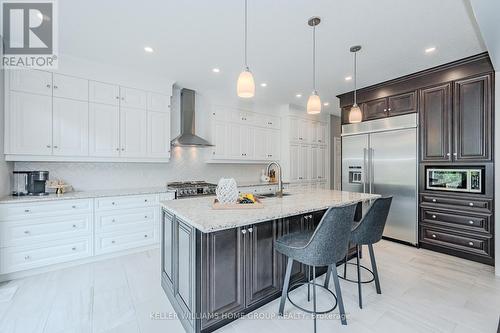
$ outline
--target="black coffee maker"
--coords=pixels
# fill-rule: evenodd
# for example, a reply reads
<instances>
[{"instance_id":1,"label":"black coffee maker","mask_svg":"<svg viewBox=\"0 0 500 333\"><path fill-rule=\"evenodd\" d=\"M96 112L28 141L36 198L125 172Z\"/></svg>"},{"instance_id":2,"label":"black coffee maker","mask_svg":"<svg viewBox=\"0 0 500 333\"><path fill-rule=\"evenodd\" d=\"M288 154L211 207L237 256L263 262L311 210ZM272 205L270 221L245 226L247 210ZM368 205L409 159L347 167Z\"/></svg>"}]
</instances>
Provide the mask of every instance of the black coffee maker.
<instances>
[{"instance_id":1,"label":"black coffee maker","mask_svg":"<svg viewBox=\"0 0 500 333\"><path fill-rule=\"evenodd\" d=\"M49 171L30 171L28 174L27 185L28 183L28 195L37 196L49 195L46 191L46 182L49 178Z\"/></svg>"}]
</instances>

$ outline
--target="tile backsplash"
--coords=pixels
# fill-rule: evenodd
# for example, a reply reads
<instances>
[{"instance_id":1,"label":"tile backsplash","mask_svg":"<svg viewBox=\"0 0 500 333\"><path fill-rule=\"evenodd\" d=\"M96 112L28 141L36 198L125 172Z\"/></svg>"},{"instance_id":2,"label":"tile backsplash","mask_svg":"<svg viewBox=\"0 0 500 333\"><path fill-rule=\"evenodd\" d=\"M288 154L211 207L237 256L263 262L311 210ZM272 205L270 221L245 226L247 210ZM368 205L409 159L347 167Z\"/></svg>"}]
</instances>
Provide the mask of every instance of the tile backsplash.
<instances>
[{"instance_id":1,"label":"tile backsplash","mask_svg":"<svg viewBox=\"0 0 500 333\"><path fill-rule=\"evenodd\" d=\"M169 163L121 163L55 162L15 162L14 170L48 170L50 179L61 179L70 184L78 191L106 189L134 188L156 186L161 186L170 181L205 180L216 183L220 177L232 177L239 181L259 181L261 169L265 168L265 165L221 164L207 164L205 156L207 149L193 148L174 148Z\"/></svg>"}]
</instances>

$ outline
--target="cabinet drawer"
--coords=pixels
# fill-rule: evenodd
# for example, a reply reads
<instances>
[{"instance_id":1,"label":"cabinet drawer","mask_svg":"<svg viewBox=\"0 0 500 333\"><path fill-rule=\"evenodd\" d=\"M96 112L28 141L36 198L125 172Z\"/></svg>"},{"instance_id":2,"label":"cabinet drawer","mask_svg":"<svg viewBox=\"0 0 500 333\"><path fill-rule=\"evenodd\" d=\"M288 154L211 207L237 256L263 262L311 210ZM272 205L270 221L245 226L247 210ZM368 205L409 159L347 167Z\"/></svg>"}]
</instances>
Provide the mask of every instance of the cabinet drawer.
<instances>
[{"instance_id":1,"label":"cabinet drawer","mask_svg":"<svg viewBox=\"0 0 500 333\"><path fill-rule=\"evenodd\" d=\"M78 200L57 200L45 202L10 204L0 204L0 220L28 219L29 218L41 218L45 216L60 216L66 214L81 214L90 213L92 209L92 199L82 199Z\"/></svg>"},{"instance_id":2,"label":"cabinet drawer","mask_svg":"<svg viewBox=\"0 0 500 333\"><path fill-rule=\"evenodd\" d=\"M426 208L422 208L421 211L422 222L454 227L470 231L490 233L491 231L491 227L490 223L491 215L479 215L465 214L453 212L447 212Z\"/></svg>"},{"instance_id":3,"label":"cabinet drawer","mask_svg":"<svg viewBox=\"0 0 500 333\"><path fill-rule=\"evenodd\" d=\"M447 196L443 196L429 195L425 194L421 196L421 200L423 204L432 204L438 206L445 206L470 210L489 212L491 212L492 207L491 200L485 199L480 199L470 198L472 199L464 198L456 198Z\"/></svg>"},{"instance_id":4,"label":"cabinet drawer","mask_svg":"<svg viewBox=\"0 0 500 333\"><path fill-rule=\"evenodd\" d=\"M92 229L91 214L76 216L72 215L70 216L54 217L39 219L35 219L8 221L0 223L0 247L29 245L38 242L61 239L66 239L86 236L90 236Z\"/></svg>"},{"instance_id":5,"label":"cabinet drawer","mask_svg":"<svg viewBox=\"0 0 500 333\"><path fill-rule=\"evenodd\" d=\"M153 206L157 204L157 198L155 193L150 195L126 196L112 197L98 198L95 202L95 206L96 210L117 209L129 208L138 207L144 207Z\"/></svg>"},{"instance_id":6,"label":"cabinet drawer","mask_svg":"<svg viewBox=\"0 0 500 333\"><path fill-rule=\"evenodd\" d=\"M0 273L4 274L48 265L70 261L77 259L88 257L92 255L92 246L90 237L80 238L82 239L60 240L40 243L36 245L24 246L19 246L0 249Z\"/></svg>"},{"instance_id":7,"label":"cabinet drawer","mask_svg":"<svg viewBox=\"0 0 500 333\"><path fill-rule=\"evenodd\" d=\"M157 208L155 207L149 207L149 208L121 210L117 211L113 210L105 213L100 213L96 214L96 223L95 232L97 233L118 231L133 230L140 228L144 229L146 227L154 225Z\"/></svg>"},{"instance_id":8,"label":"cabinet drawer","mask_svg":"<svg viewBox=\"0 0 500 333\"><path fill-rule=\"evenodd\" d=\"M156 243L156 236L153 228L149 228L144 230L131 233L116 233L100 234L96 235L95 240L95 250L96 254L100 254L114 252L137 247L144 246Z\"/></svg>"},{"instance_id":9,"label":"cabinet drawer","mask_svg":"<svg viewBox=\"0 0 500 333\"><path fill-rule=\"evenodd\" d=\"M425 242L431 244L445 247L451 249L478 255L488 256L492 256L492 239L488 237L483 237L476 235L463 234L455 231L440 229L425 226L421 228L421 242Z\"/></svg>"}]
</instances>

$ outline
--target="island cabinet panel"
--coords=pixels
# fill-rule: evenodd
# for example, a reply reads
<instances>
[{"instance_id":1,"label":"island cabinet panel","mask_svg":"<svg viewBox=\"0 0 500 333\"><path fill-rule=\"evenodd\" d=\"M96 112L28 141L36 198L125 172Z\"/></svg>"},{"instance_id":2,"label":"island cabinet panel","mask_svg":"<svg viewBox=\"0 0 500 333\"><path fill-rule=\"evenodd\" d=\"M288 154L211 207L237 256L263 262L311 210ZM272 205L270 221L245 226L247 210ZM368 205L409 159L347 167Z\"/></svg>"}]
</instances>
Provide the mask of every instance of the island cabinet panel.
<instances>
[{"instance_id":1,"label":"island cabinet panel","mask_svg":"<svg viewBox=\"0 0 500 333\"><path fill-rule=\"evenodd\" d=\"M245 298L244 235L241 228L234 228L202 235L202 280L201 313L207 316L203 316L201 325L203 329L211 326L223 320L220 315L230 313L239 313L245 309Z\"/></svg>"},{"instance_id":2,"label":"island cabinet panel","mask_svg":"<svg viewBox=\"0 0 500 333\"><path fill-rule=\"evenodd\" d=\"M303 232L306 230L306 226L305 219L303 215L294 216L288 217L282 220L282 235L284 235L296 232ZM301 281L305 278L306 274L306 267L302 264L294 261L291 273L290 284ZM281 276L281 280L284 281L285 273L286 272L287 258L280 254L282 265Z\"/></svg>"},{"instance_id":3,"label":"island cabinet panel","mask_svg":"<svg viewBox=\"0 0 500 333\"><path fill-rule=\"evenodd\" d=\"M454 135L454 159L458 161L486 161L491 160L491 133L492 129L491 120L491 75L485 75L454 82L454 107L453 111Z\"/></svg>"},{"instance_id":4,"label":"island cabinet panel","mask_svg":"<svg viewBox=\"0 0 500 333\"><path fill-rule=\"evenodd\" d=\"M172 264L173 238L173 216L163 211L162 243L163 245L161 249L162 277L167 283L168 287L173 291L173 282L172 273L173 269Z\"/></svg>"},{"instance_id":5,"label":"island cabinet panel","mask_svg":"<svg viewBox=\"0 0 500 333\"><path fill-rule=\"evenodd\" d=\"M279 294L281 289L281 257L275 250L274 244L278 236L278 221L271 221L253 226L247 229L248 233L245 244L246 254L246 279L247 283L246 290L246 304L249 306L272 296Z\"/></svg>"}]
</instances>

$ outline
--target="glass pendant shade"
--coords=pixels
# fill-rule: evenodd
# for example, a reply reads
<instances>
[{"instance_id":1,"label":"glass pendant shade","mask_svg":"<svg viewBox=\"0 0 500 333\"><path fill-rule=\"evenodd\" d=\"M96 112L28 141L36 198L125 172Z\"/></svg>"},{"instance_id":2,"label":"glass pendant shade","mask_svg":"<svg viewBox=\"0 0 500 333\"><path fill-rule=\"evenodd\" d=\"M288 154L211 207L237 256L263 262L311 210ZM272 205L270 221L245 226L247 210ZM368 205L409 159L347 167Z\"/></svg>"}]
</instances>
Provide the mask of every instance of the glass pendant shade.
<instances>
[{"instance_id":1,"label":"glass pendant shade","mask_svg":"<svg viewBox=\"0 0 500 333\"><path fill-rule=\"evenodd\" d=\"M237 83L237 95L240 97L245 98L249 98L254 97L255 93L255 84L254 79L252 74L247 67L245 70L241 72L238 78Z\"/></svg>"},{"instance_id":2,"label":"glass pendant shade","mask_svg":"<svg viewBox=\"0 0 500 333\"><path fill-rule=\"evenodd\" d=\"M354 104L351 108L349 114L349 123L358 123L362 121L362 113L360 107L356 104Z\"/></svg>"},{"instance_id":3,"label":"glass pendant shade","mask_svg":"<svg viewBox=\"0 0 500 333\"><path fill-rule=\"evenodd\" d=\"M319 114L321 111L321 101L319 96L315 90L309 97L307 103L307 114Z\"/></svg>"}]
</instances>

